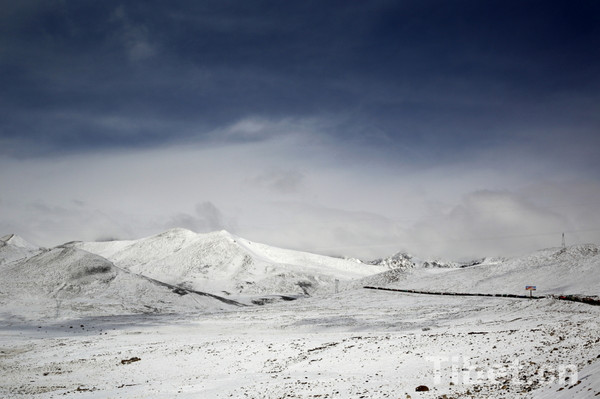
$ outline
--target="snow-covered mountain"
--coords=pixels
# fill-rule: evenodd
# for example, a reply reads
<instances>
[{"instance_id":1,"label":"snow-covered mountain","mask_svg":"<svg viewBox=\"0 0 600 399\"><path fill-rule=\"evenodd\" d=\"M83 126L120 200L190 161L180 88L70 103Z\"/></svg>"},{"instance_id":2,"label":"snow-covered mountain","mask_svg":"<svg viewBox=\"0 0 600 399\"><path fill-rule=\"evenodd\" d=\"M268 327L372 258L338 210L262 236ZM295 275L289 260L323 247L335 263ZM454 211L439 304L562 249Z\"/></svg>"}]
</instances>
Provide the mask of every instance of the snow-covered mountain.
<instances>
[{"instance_id":1,"label":"snow-covered mountain","mask_svg":"<svg viewBox=\"0 0 600 399\"><path fill-rule=\"evenodd\" d=\"M413 256L404 252L399 252L389 257L381 258L369 262L370 265L383 266L389 269L401 269L424 268L451 268L468 267L480 264L485 261L485 259L481 259L464 262L453 262L436 259L432 260L424 260Z\"/></svg>"},{"instance_id":2,"label":"snow-covered mountain","mask_svg":"<svg viewBox=\"0 0 600 399\"><path fill-rule=\"evenodd\" d=\"M391 283L397 288L453 292L500 293L526 295L525 285L533 285L537 287L536 295L561 294L600 295L600 248L594 244L572 246L565 248L552 248L541 250L526 256L511 258L492 258L484 260L479 264L464 268L428 270L424 269L410 269L402 275L385 273L380 276L371 276L371 280Z\"/></svg>"},{"instance_id":3,"label":"snow-covered mountain","mask_svg":"<svg viewBox=\"0 0 600 399\"><path fill-rule=\"evenodd\" d=\"M386 266L365 264L357 260L349 260L277 248L249 241L224 231L202 234L183 229L173 229L164 233L134 241L90 242L79 242L70 244L108 259L120 268L158 280L183 287L222 295L257 294L312 294L320 290L332 291L336 280L347 281L388 270Z\"/></svg>"},{"instance_id":4,"label":"snow-covered mountain","mask_svg":"<svg viewBox=\"0 0 600 399\"><path fill-rule=\"evenodd\" d=\"M232 308L240 303L262 303L293 296L334 292L336 285L342 290L371 285L434 291L523 294L525 285L537 285L539 295L560 294L600 295L600 249L593 244L542 250L525 257L485 259L466 263L421 260L404 253L366 263L355 259L343 259L278 248L249 241L224 231L202 234L183 229L174 229L140 240L100 242L73 242L51 249L40 248L15 235L0 238L0 271L2 278L0 301L4 313L27 318L76 316L149 312L171 312L208 311Z\"/></svg>"},{"instance_id":5,"label":"snow-covered mountain","mask_svg":"<svg viewBox=\"0 0 600 399\"><path fill-rule=\"evenodd\" d=\"M26 319L61 318L139 313L207 311L225 309L231 306L215 298L198 295L180 290L119 269L106 259L94 254L72 247L58 247L47 251L40 252L27 258L7 263L1 268L2 280L0 287L0 304L5 315L15 316Z\"/></svg>"},{"instance_id":6,"label":"snow-covered mountain","mask_svg":"<svg viewBox=\"0 0 600 399\"><path fill-rule=\"evenodd\" d=\"M19 236L14 234L10 234L0 238L0 266L16 260L26 258L42 251L42 249L28 242Z\"/></svg>"}]
</instances>

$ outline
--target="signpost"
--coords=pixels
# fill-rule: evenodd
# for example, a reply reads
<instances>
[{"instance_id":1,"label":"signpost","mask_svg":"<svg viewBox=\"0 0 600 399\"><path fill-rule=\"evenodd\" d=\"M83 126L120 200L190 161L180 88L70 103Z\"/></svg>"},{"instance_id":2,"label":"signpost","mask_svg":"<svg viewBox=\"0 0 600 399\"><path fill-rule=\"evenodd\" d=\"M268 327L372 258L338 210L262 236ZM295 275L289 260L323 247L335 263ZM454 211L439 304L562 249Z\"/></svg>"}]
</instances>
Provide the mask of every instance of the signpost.
<instances>
[{"instance_id":1,"label":"signpost","mask_svg":"<svg viewBox=\"0 0 600 399\"><path fill-rule=\"evenodd\" d=\"M532 297L533 291L537 290L536 289L536 286L528 285L525 288L526 290L530 292L530 297Z\"/></svg>"}]
</instances>

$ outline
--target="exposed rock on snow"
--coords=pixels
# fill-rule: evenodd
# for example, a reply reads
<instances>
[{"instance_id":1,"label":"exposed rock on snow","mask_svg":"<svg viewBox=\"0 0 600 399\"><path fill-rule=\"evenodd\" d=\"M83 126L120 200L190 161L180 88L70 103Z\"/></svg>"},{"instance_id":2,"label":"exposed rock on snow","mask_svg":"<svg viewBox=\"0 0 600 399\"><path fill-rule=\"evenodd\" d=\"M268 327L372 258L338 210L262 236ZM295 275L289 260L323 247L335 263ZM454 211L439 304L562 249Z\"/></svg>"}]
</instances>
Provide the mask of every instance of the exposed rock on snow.
<instances>
[{"instance_id":1,"label":"exposed rock on snow","mask_svg":"<svg viewBox=\"0 0 600 399\"><path fill-rule=\"evenodd\" d=\"M369 262L374 265L383 266L389 269L405 268L414 268L416 265L416 263L411 255L401 252L399 252L389 257L377 259Z\"/></svg>"},{"instance_id":2,"label":"exposed rock on snow","mask_svg":"<svg viewBox=\"0 0 600 399\"><path fill-rule=\"evenodd\" d=\"M433 260L422 260L404 252L399 252L389 257L377 259L368 263L370 264L379 266L383 266L389 269L395 269L400 268L400 269L423 268L446 268L469 267L482 263L484 259L468 261L466 262L450 262L437 259Z\"/></svg>"}]
</instances>

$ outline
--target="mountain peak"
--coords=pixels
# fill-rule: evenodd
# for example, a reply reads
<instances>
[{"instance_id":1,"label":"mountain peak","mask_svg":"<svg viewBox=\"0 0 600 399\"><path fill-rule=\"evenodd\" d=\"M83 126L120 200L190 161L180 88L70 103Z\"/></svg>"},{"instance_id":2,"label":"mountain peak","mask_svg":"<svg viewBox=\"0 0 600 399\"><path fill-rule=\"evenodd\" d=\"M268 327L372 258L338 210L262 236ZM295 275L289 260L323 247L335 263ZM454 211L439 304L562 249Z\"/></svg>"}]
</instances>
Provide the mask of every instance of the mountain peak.
<instances>
[{"instance_id":1,"label":"mountain peak","mask_svg":"<svg viewBox=\"0 0 600 399\"><path fill-rule=\"evenodd\" d=\"M176 228L172 228L156 235L153 237L162 237L166 238L181 237L190 237L197 236L197 233L194 232L188 229L177 227Z\"/></svg>"},{"instance_id":2,"label":"mountain peak","mask_svg":"<svg viewBox=\"0 0 600 399\"><path fill-rule=\"evenodd\" d=\"M401 268L410 268L415 267L415 263L412 256L403 252L399 252L389 257L377 259L370 262L373 265L384 266L390 269Z\"/></svg>"},{"instance_id":3,"label":"mountain peak","mask_svg":"<svg viewBox=\"0 0 600 399\"><path fill-rule=\"evenodd\" d=\"M15 234L9 234L0 238L0 242L1 242L5 245L9 245L20 248L29 249L38 249L39 247L33 244L32 244L25 240L21 237Z\"/></svg>"},{"instance_id":4,"label":"mountain peak","mask_svg":"<svg viewBox=\"0 0 600 399\"><path fill-rule=\"evenodd\" d=\"M197 233L191 230L184 228L179 227L175 227L168 230L164 232L158 234L153 237L170 238L185 238L189 239L198 238L202 236L225 237L223 238L235 239L235 236L226 230L219 230L206 233Z\"/></svg>"},{"instance_id":5,"label":"mountain peak","mask_svg":"<svg viewBox=\"0 0 600 399\"><path fill-rule=\"evenodd\" d=\"M175 227L165 231L163 234L167 233L178 234L191 234L189 233L197 234L191 230L185 228L179 227Z\"/></svg>"}]
</instances>

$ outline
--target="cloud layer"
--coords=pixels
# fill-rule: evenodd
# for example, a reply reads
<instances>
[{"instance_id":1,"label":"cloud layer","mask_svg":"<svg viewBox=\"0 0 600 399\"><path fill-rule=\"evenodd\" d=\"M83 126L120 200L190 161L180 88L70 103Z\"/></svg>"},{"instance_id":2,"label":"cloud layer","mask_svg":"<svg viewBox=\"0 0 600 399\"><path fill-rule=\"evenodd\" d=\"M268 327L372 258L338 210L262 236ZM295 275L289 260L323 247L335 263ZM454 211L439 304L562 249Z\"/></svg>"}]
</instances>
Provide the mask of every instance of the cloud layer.
<instances>
[{"instance_id":1,"label":"cloud layer","mask_svg":"<svg viewBox=\"0 0 600 399\"><path fill-rule=\"evenodd\" d=\"M600 53L600 3L565 1L389 1L351 2L199 1L97 2L52 0L4 2L0 23L0 232L16 232L45 246L73 239L134 238L178 225L200 231L225 228L256 241L338 255L374 257L405 249L426 256L463 257L517 253L555 244L564 230L570 242L598 241L596 209L599 203L600 167Z\"/></svg>"},{"instance_id":2,"label":"cloud layer","mask_svg":"<svg viewBox=\"0 0 600 399\"><path fill-rule=\"evenodd\" d=\"M507 148L462 162L461 158L427 167L385 158L378 160L332 141L322 141L316 133L305 130L299 135L289 133L250 143L175 146L158 149L65 156L28 160L5 159L0 162L0 185L12 188L1 193L0 230L7 232L16 232L43 245L53 245L76 239L136 238L179 226L202 232L225 229L249 239L285 247L334 255L374 258L403 250L422 256L457 258L491 255L508 255L560 244L560 233L566 231L569 243L599 241L597 207L600 202L600 183L558 170L546 157L501 159ZM537 181L541 169L563 180ZM298 128L287 126L297 133Z\"/></svg>"}]
</instances>

